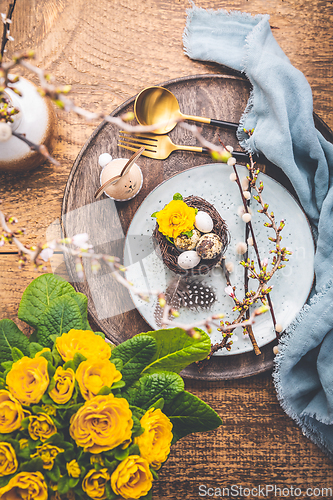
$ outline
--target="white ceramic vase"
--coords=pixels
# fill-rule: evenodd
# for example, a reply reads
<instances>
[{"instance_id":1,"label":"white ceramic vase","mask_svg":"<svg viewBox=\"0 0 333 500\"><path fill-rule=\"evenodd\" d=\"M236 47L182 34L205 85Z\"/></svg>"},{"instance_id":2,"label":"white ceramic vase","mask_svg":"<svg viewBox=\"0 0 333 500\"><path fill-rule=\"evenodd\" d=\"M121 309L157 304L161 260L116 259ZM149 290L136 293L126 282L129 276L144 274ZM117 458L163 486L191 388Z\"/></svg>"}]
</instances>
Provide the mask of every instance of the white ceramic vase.
<instances>
[{"instance_id":1,"label":"white ceramic vase","mask_svg":"<svg viewBox=\"0 0 333 500\"><path fill-rule=\"evenodd\" d=\"M56 114L52 104L48 98L43 97L39 94L35 85L27 79L21 77L15 86L23 96L19 96L9 89L6 89L6 93L9 97L13 106L19 109L20 113L14 117L14 122L11 126L13 131L25 135L27 139L36 144L44 144L50 153L55 143L57 128L57 123ZM45 157L36 151L32 151L28 145L18 138L12 135L6 142L0 142L0 171L14 172L23 171L27 171L35 168L45 161Z\"/></svg>"}]
</instances>

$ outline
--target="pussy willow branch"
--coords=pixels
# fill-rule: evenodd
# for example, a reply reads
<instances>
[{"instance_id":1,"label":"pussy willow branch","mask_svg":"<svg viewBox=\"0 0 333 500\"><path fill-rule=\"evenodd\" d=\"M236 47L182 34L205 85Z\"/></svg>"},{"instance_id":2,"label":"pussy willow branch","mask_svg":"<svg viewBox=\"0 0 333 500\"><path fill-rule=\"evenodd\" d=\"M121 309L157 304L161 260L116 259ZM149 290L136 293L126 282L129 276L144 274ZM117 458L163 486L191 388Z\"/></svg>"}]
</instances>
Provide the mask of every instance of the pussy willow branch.
<instances>
[{"instance_id":1,"label":"pussy willow branch","mask_svg":"<svg viewBox=\"0 0 333 500\"><path fill-rule=\"evenodd\" d=\"M26 138L24 134L17 133L16 131L12 131L12 135L18 138L29 146L32 151L35 151L39 153L43 156L53 164L60 167L60 163L49 154L47 147L43 144L39 145L34 143Z\"/></svg>"},{"instance_id":2,"label":"pussy willow branch","mask_svg":"<svg viewBox=\"0 0 333 500\"><path fill-rule=\"evenodd\" d=\"M253 245L256 255L259 268L261 268L261 261L258 247L254 230L251 220L246 225L246 235L250 230L253 243ZM239 188L245 212L250 214L248 202L245 198L243 193L243 189L240 181L238 172L235 165L233 165L233 169L236 176L236 182ZM277 336L278 334L275 329L276 325L276 321L271 299L269 294L266 295L270 307L270 311L273 323L274 329ZM249 153L250 162L251 168L249 172L252 181L252 171L255 167L255 163L251 153ZM245 267L245 287L247 288L245 291L245 296L248 291L248 267ZM249 335L251 339L254 338L253 331L251 335L249 331ZM251 193L251 183L249 183L249 190ZM247 236L245 240L247 242ZM244 259L247 260L247 257Z\"/></svg>"},{"instance_id":3,"label":"pussy willow branch","mask_svg":"<svg viewBox=\"0 0 333 500\"><path fill-rule=\"evenodd\" d=\"M15 8L16 2L16 0L15 0L9 4L7 12L6 18L4 21L3 33L2 37L0 53L0 61L2 60L7 42L8 42L10 34L10 28L12 16Z\"/></svg>"},{"instance_id":4,"label":"pussy willow branch","mask_svg":"<svg viewBox=\"0 0 333 500\"><path fill-rule=\"evenodd\" d=\"M27 256L38 268L43 265L41 260L43 251L50 249L51 253L58 251L73 257L76 264L76 271L80 278L84 276L84 268L81 261L88 258L91 262L91 269L96 274L101 267L99 261L103 262L112 270L111 274L114 279L132 293L145 301L149 300L149 296L156 296L161 304L164 308L163 325L171 324L175 327L181 328L191 337L199 338L200 334L193 329L205 326L211 332L211 326L215 326L221 328L220 324L214 321L221 318L225 315L218 315L210 316L203 320L189 324L178 322L173 324L169 316L179 317L178 311L173 310L165 302L164 294L157 290L143 290L136 287L122 274L127 270L120 262L119 258L105 254L95 253L91 247L85 248L74 248L67 246L73 243L73 238L69 238L54 240L42 246L40 245L34 250L30 249L23 245L7 224L4 214L0 210L0 226L5 231L11 242L17 246L21 255L22 264L24 265Z\"/></svg>"},{"instance_id":5,"label":"pussy willow branch","mask_svg":"<svg viewBox=\"0 0 333 500\"><path fill-rule=\"evenodd\" d=\"M250 318L245 321L238 324L222 325L216 322L216 320L221 318L224 315L213 315L206 318L202 320L195 322L186 324L175 321L173 319L169 319L169 317L174 315L171 307L167 303L164 307L162 322L162 328L167 325L171 325L177 328L181 328L187 330L191 336L195 337L196 335L195 328L199 328L200 326L204 326L207 330L211 330L211 327L214 326L218 328L222 333L228 332L232 332L235 328L240 327L246 327L251 325L255 323L255 317L262 313L260 309L256 309L250 317Z\"/></svg>"},{"instance_id":6,"label":"pussy willow branch","mask_svg":"<svg viewBox=\"0 0 333 500\"><path fill-rule=\"evenodd\" d=\"M284 266L281 261L288 261L286 256L292 253L285 248L281 248L281 232L284 226L284 221L281 221L279 226L276 225L274 213L268 211L269 206L264 201L262 197L262 192L264 188L262 181L258 187L256 183L259 172L251 155L250 158L250 164L247 165L250 175L249 177L250 185L257 193L254 198L261 206L259 212L264 214L271 222L263 224L273 229L275 233L275 238L269 237L270 240L275 243L275 249L269 252L276 254L273 256L272 269L267 272L267 266L262 266L257 246L257 255L260 271L256 272L253 262L242 262L243 266L248 268L251 274L250 277L259 280L259 285L257 291L252 295L241 302L234 296L233 298L237 307L235 309L240 311L239 315L235 321L231 324L240 324L250 305L261 299L269 293L269 287L267 290L267 283L272 277L277 270ZM225 333L222 342L214 345L211 350L211 354L225 347L231 337L231 333ZM239 184L243 201L246 206L246 211L248 211L245 199L237 171L234 166L235 174ZM255 243L255 237L254 232L251 233Z\"/></svg>"}]
</instances>

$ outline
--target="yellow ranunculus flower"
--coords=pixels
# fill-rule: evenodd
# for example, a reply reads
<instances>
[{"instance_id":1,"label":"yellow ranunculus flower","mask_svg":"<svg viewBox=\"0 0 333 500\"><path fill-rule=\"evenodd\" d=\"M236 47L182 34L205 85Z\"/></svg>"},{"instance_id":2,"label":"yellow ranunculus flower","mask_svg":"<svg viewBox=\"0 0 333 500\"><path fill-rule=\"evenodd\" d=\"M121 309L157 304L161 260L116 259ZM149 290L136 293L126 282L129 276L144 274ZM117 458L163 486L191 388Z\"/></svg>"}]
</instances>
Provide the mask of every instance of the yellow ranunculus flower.
<instances>
[{"instance_id":1,"label":"yellow ranunculus flower","mask_svg":"<svg viewBox=\"0 0 333 500\"><path fill-rule=\"evenodd\" d=\"M57 429L53 421L48 415L43 413L40 413L36 415L31 415L29 418L28 431L31 438L35 440L39 439L43 442L47 440L51 436L57 432Z\"/></svg>"},{"instance_id":2,"label":"yellow ranunculus flower","mask_svg":"<svg viewBox=\"0 0 333 500\"><path fill-rule=\"evenodd\" d=\"M95 500L102 500L106 499L106 492L105 487L107 482L110 478L107 468L103 468L99 470L92 469L88 472L84 478L82 484L82 488L85 493L91 498Z\"/></svg>"},{"instance_id":3,"label":"yellow ranunculus flower","mask_svg":"<svg viewBox=\"0 0 333 500\"><path fill-rule=\"evenodd\" d=\"M80 469L79 465L75 459L74 459L65 465L69 476L75 478L79 478L81 473L81 469Z\"/></svg>"},{"instance_id":4,"label":"yellow ranunculus flower","mask_svg":"<svg viewBox=\"0 0 333 500\"><path fill-rule=\"evenodd\" d=\"M111 387L112 384L122 379L122 375L116 368L114 364L107 359L102 360L92 359L94 360L88 359L80 364L75 375L79 385L81 393L84 399L88 400L96 396L103 386Z\"/></svg>"},{"instance_id":5,"label":"yellow ranunculus flower","mask_svg":"<svg viewBox=\"0 0 333 500\"><path fill-rule=\"evenodd\" d=\"M56 416L57 410L56 412L56 408L53 405L49 404L42 404L41 407L44 413L45 413L52 416Z\"/></svg>"},{"instance_id":6,"label":"yellow ranunculus flower","mask_svg":"<svg viewBox=\"0 0 333 500\"><path fill-rule=\"evenodd\" d=\"M22 420L25 418L24 411L20 403L11 395L9 391L5 390L0 390L0 433L10 433L20 428Z\"/></svg>"},{"instance_id":7,"label":"yellow ranunculus flower","mask_svg":"<svg viewBox=\"0 0 333 500\"><path fill-rule=\"evenodd\" d=\"M125 499L132 499L136 500L148 493L152 486L153 477L151 472L149 469L149 465L147 460L137 455L131 455L121 462L111 476L111 486L115 494L120 496Z\"/></svg>"},{"instance_id":8,"label":"yellow ranunculus flower","mask_svg":"<svg viewBox=\"0 0 333 500\"><path fill-rule=\"evenodd\" d=\"M37 404L41 399L49 384L49 377L47 368L48 362L44 357L39 357L32 359L28 357L23 357L12 365L11 369L7 375L6 382L10 391L22 404L26 405Z\"/></svg>"},{"instance_id":9,"label":"yellow ranunculus flower","mask_svg":"<svg viewBox=\"0 0 333 500\"><path fill-rule=\"evenodd\" d=\"M0 488L0 496L1 500L46 500L48 497L47 486L42 473L38 471L39 472L21 472L11 478L8 484L2 488Z\"/></svg>"},{"instance_id":10,"label":"yellow ranunculus flower","mask_svg":"<svg viewBox=\"0 0 333 500\"><path fill-rule=\"evenodd\" d=\"M73 329L66 333L56 339L56 347L63 360L66 362L73 359L76 352L80 353L87 358L109 359L111 355L111 348L109 344L104 341L102 337L89 330L77 330Z\"/></svg>"},{"instance_id":11,"label":"yellow ranunculus flower","mask_svg":"<svg viewBox=\"0 0 333 500\"><path fill-rule=\"evenodd\" d=\"M54 462L55 459L58 454L64 452L64 449L58 447L51 444L46 444L46 443L40 446L37 446L37 452L29 457L33 458L31 459L40 457L42 459L43 463L43 468L47 470L51 470L53 468Z\"/></svg>"},{"instance_id":12,"label":"yellow ranunculus flower","mask_svg":"<svg viewBox=\"0 0 333 500\"><path fill-rule=\"evenodd\" d=\"M9 475L15 473L18 467L18 463L15 451L11 444L6 442L0 442L0 476L4 476Z\"/></svg>"},{"instance_id":13,"label":"yellow ranunculus flower","mask_svg":"<svg viewBox=\"0 0 333 500\"><path fill-rule=\"evenodd\" d=\"M75 373L72 368L67 368L65 371L62 366L58 366L53 377L55 381L55 386L49 393L49 395L55 403L60 404L64 404L68 402L72 396L74 390L75 382Z\"/></svg>"},{"instance_id":14,"label":"yellow ranunculus flower","mask_svg":"<svg viewBox=\"0 0 333 500\"><path fill-rule=\"evenodd\" d=\"M146 431L138 437L134 438L134 442L139 446L141 456L147 459L152 468L156 469L160 468L161 464L166 460L170 452L171 441L173 437L172 430L172 424L167 416L159 409L154 409L152 408L147 411L140 421L141 425Z\"/></svg>"},{"instance_id":15,"label":"yellow ranunculus flower","mask_svg":"<svg viewBox=\"0 0 333 500\"><path fill-rule=\"evenodd\" d=\"M70 424L70 435L75 441L77 445L83 447L85 451L96 454L116 447L131 437L131 430L133 426L132 414L127 401L123 398L115 398L113 394L102 396L97 396L87 402L71 417Z\"/></svg>"},{"instance_id":16,"label":"yellow ranunculus flower","mask_svg":"<svg viewBox=\"0 0 333 500\"><path fill-rule=\"evenodd\" d=\"M195 215L196 215L194 207L189 207L183 200L173 200L165 206L161 211L157 212L156 218L159 228L159 230L163 235L175 238L184 232L191 231L194 227Z\"/></svg>"}]
</instances>

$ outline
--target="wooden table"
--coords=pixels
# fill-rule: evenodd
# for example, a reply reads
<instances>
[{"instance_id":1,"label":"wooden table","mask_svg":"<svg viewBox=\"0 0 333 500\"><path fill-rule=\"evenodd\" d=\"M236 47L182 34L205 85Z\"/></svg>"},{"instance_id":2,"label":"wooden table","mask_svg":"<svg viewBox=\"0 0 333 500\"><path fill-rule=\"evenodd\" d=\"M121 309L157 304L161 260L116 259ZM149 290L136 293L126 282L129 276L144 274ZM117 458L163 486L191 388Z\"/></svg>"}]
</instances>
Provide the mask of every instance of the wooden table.
<instances>
[{"instance_id":1,"label":"wooden table","mask_svg":"<svg viewBox=\"0 0 333 500\"><path fill-rule=\"evenodd\" d=\"M16 41L8 45L8 53L33 47L37 53L37 63L52 73L59 82L71 84L76 103L90 109L111 111L144 87L182 76L221 72L220 66L192 61L183 54L182 37L188 0L100 0L96 2L84 0L18 0L11 30ZM281 488L314 488L333 487L333 470L331 461L305 437L293 421L285 415L277 400L270 373L242 380L219 382L186 382L187 389L209 403L222 417L224 424L217 431L188 437L177 443L154 488L154 497L161 500L199 498L199 485L215 488L236 485L249 488L271 484ZM270 13L275 37L294 65L305 74L313 90L315 111L329 126L333 127L332 102L332 4L331 0L252 0L209 0L197 0L197 5L206 8L229 8L257 13ZM33 173L22 175L0 175L0 196L4 213L18 217L20 225L27 229L26 244L43 240L50 225L59 217L64 189L72 165L81 148L98 123L85 123L75 116L59 112L59 139L54 154L61 163L60 168L47 163ZM28 334L30 330L16 319L19 301L24 289L36 275L31 266L19 272L15 248L1 247L0 262L0 283L1 318L8 317L15 320ZM0 13L7 10L8 0L0 0Z\"/></svg>"}]
</instances>

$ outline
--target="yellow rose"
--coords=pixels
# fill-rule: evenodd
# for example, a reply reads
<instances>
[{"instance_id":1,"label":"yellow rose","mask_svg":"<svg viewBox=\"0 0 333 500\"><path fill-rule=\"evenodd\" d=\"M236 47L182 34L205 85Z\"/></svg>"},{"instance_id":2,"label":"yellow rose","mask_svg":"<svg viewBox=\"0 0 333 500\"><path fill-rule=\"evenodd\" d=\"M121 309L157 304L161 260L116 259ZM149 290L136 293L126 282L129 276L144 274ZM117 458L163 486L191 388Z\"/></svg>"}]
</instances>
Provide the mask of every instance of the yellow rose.
<instances>
[{"instance_id":1,"label":"yellow rose","mask_svg":"<svg viewBox=\"0 0 333 500\"><path fill-rule=\"evenodd\" d=\"M189 207L183 200L173 200L155 215L159 227L159 231L164 235L170 237L175 238L184 232L191 231L194 227L195 215L196 215L194 207Z\"/></svg>"},{"instance_id":2,"label":"yellow rose","mask_svg":"<svg viewBox=\"0 0 333 500\"><path fill-rule=\"evenodd\" d=\"M88 400L96 396L103 386L111 387L112 384L122 379L122 375L116 368L114 364L107 359L101 360L94 360L88 359L80 364L75 375L79 385L81 393L84 399Z\"/></svg>"},{"instance_id":3,"label":"yellow rose","mask_svg":"<svg viewBox=\"0 0 333 500\"><path fill-rule=\"evenodd\" d=\"M18 463L15 451L10 443L4 442L0 442L0 476L9 475L15 473L18 467Z\"/></svg>"},{"instance_id":4,"label":"yellow rose","mask_svg":"<svg viewBox=\"0 0 333 500\"><path fill-rule=\"evenodd\" d=\"M57 429L52 420L48 415L43 413L38 413L40 414L30 416L29 418L28 431L31 438L35 440L39 439L43 442L47 440L51 436L57 432Z\"/></svg>"},{"instance_id":5,"label":"yellow rose","mask_svg":"<svg viewBox=\"0 0 333 500\"><path fill-rule=\"evenodd\" d=\"M10 433L20 428L22 420L25 418L24 411L21 405L8 391L4 390L0 390L0 433Z\"/></svg>"},{"instance_id":6,"label":"yellow rose","mask_svg":"<svg viewBox=\"0 0 333 500\"><path fill-rule=\"evenodd\" d=\"M81 470L79 466L79 465L75 459L74 459L65 465L69 476L75 478L79 478L80 474L81 474Z\"/></svg>"},{"instance_id":7,"label":"yellow rose","mask_svg":"<svg viewBox=\"0 0 333 500\"><path fill-rule=\"evenodd\" d=\"M39 472L21 472L12 478L6 486L0 489L0 496L1 500L47 500L48 496L47 487L42 473L38 471Z\"/></svg>"},{"instance_id":8,"label":"yellow rose","mask_svg":"<svg viewBox=\"0 0 333 500\"><path fill-rule=\"evenodd\" d=\"M96 454L116 447L131 437L131 430L133 426L132 414L129 408L128 402L123 398L115 398L113 394L102 396L97 396L87 402L71 417L70 426L70 435L75 441L77 445L83 447L85 451Z\"/></svg>"},{"instance_id":9,"label":"yellow rose","mask_svg":"<svg viewBox=\"0 0 333 500\"><path fill-rule=\"evenodd\" d=\"M49 395L55 403L60 404L64 404L68 402L72 396L74 390L75 382L75 374L72 368L68 368L65 370L60 365L56 370L54 376L55 383L55 387L49 392Z\"/></svg>"},{"instance_id":10,"label":"yellow rose","mask_svg":"<svg viewBox=\"0 0 333 500\"><path fill-rule=\"evenodd\" d=\"M12 365L11 369L7 375L6 382L10 391L22 404L26 405L37 404L41 399L49 384L49 377L47 368L48 362L44 357L39 357L32 359L27 357L23 357Z\"/></svg>"},{"instance_id":11,"label":"yellow rose","mask_svg":"<svg viewBox=\"0 0 333 500\"><path fill-rule=\"evenodd\" d=\"M107 482L110 478L107 468L103 468L98 471L94 469L90 470L83 479L82 486L83 491L91 498L95 500L101 500L106 499L106 492L105 487Z\"/></svg>"},{"instance_id":12,"label":"yellow rose","mask_svg":"<svg viewBox=\"0 0 333 500\"><path fill-rule=\"evenodd\" d=\"M144 416L140 419L141 426L145 429L144 433L134 439L134 441L139 447L141 456L147 459L152 468L156 469L160 468L161 464L166 460L170 452L171 441L173 437L172 430L172 424L167 416L159 409L154 410L153 408L146 412Z\"/></svg>"},{"instance_id":13,"label":"yellow rose","mask_svg":"<svg viewBox=\"0 0 333 500\"><path fill-rule=\"evenodd\" d=\"M40 457L42 459L43 463L43 468L47 470L51 470L53 468L54 462L55 459L58 454L64 452L64 449L59 448L53 445L48 444L44 444L40 446L37 446L37 451L35 454L31 455L31 458L36 458Z\"/></svg>"},{"instance_id":14,"label":"yellow rose","mask_svg":"<svg viewBox=\"0 0 333 500\"><path fill-rule=\"evenodd\" d=\"M109 359L111 355L111 348L109 344L104 341L102 337L89 330L78 330L72 329L66 334L64 334L56 339L56 347L63 360L66 362L73 359L76 352L80 353L87 358Z\"/></svg>"},{"instance_id":15,"label":"yellow rose","mask_svg":"<svg viewBox=\"0 0 333 500\"><path fill-rule=\"evenodd\" d=\"M121 462L111 476L111 486L115 494L116 494L126 499L132 499L136 500L148 493L152 486L153 477L151 472L149 469L149 465L147 460L137 455L131 455Z\"/></svg>"}]
</instances>

